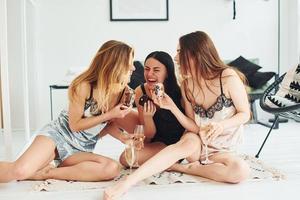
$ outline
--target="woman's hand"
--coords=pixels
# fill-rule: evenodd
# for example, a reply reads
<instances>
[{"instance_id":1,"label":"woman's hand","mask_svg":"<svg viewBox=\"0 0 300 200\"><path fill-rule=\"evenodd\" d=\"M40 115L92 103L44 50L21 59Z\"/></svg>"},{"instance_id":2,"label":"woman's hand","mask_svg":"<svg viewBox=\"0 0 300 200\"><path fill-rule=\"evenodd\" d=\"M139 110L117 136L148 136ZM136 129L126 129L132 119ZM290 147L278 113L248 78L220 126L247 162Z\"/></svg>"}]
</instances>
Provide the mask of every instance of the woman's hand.
<instances>
[{"instance_id":1,"label":"woman's hand","mask_svg":"<svg viewBox=\"0 0 300 200\"><path fill-rule=\"evenodd\" d=\"M129 107L125 106L121 103L119 104L110 110L109 113L111 115L111 119L118 118L123 118L131 111L132 107Z\"/></svg>"},{"instance_id":2,"label":"woman's hand","mask_svg":"<svg viewBox=\"0 0 300 200\"><path fill-rule=\"evenodd\" d=\"M148 101L144 104L143 109L143 114L144 118L151 117L151 119L154 115L156 111L156 107L152 101Z\"/></svg>"},{"instance_id":3,"label":"woman's hand","mask_svg":"<svg viewBox=\"0 0 300 200\"><path fill-rule=\"evenodd\" d=\"M175 107L176 107L176 105L170 97L165 93L164 94L161 98L155 98L154 101L155 104L159 105L159 107L164 109L171 110Z\"/></svg>"}]
</instances>

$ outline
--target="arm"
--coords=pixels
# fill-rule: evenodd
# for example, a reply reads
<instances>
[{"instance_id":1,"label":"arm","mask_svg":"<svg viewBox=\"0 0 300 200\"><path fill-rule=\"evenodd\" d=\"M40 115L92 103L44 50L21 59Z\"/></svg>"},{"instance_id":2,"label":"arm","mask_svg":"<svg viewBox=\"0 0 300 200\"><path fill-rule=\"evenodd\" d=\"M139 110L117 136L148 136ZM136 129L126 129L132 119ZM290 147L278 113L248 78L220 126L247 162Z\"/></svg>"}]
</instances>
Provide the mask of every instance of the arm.
<instances>
[{"instance_id":1,"label":"arm","mask_svg":"<svg viewBox=\"0 0 300 200\"><path fill-rule=\"evenodd\" d=\"M140 87L138 87L135 92L136 92L135 103L137 106L139 119L140 123L144 125L144 133L146 138L145 141L148 142L154 137L156 132L156 128L153 120L153 116L155 112L155 105L154 107L153 103L145 103L145 105L143 106L139 105L139 100L142 95L142 91ZM149 110L148 108L149 106Z\"/></svg>"},{"instance_id":2,"label":"arm","mask_svg":"<svg viewBox=\"0 0 300 200\"><path fill-rule=\"evenodd\" d=\"M245 123L249 120L250 116L250 108L246 91L244 85L239 77L235 71L231 69L226 69L223 73L224 85L223 89L225 94L228 93L227 95L231 98L236 109L236 114L231 117L232 118L225 119L219 122L212 122L207 126L209 127L204 127L203 131L205 132L205 136L201 136L204 138L209 142L214 140L225 130L223 129L227 129L240 126L240 125Z\"/></svg>"},{"instance_id":3,"label":"arm","mask_svg":"<svg viewBox=\"0 0 300 200\"><path fill-rule=\"evenodd\" d=\"M167 94L164 94L164 96L160 101L159 103L160 107L170 110L181 124L186 130L196 133L198 133L199 129L199 128L195 122L194 119L194 113L192 107L190 103L186 98L183 88L181 88L183 106L185 110L185 114L180 111L180 110L173 101Z\"/></svg>"},{"instance_id":4,"label":"arm","mask_svg":"<svg viewBox=\"0 0 300 200\"><path fill-rule=\"evenodd\" d=\"M131 139L131 135L125 132L121 129L115 124L114 123L110 123L100 132L99 136L100 138L106 135L107 134L108 134L115 138L123 143L125 143L130 137Z\"/></svg>"},{"instance_id":5,"label":"arm","mask_svg":"<svg viewBox=\"0 0 300 200\"><path fill-rule=\"evenodd\" d=\"M231 69L228 69L224 71L224 76L228 76L226 82L227 89L229 95L232 100L237 112L235 115L228 119L226 119L220 122L221 126L225 129L240 126L238 125L245 124L250 118L250 108L247 94L244 85L239 77L235 71Z\"/></svg>"},{"instance_id":6,"label":"arm","mask_svg":"<svg viewBox=\"0 0 300 200\"><path fill-rule=\"evenodd\" d=\"M85 118L83 117L84 113L84 107L86 99L89 97L90 85L91 84L86 83L82 83L77 89L77 95L74 99L73 101L69 101L69 125L72 132L75 132L88 129L97 125L103 122L110 120L114 118L123 118L129 111L130 113L130 109L125 109L123 110L121 109L122 105L120 104L115 107L109 111L100 115L96 116L87 117Z\"/></svg>"},{"instance_id":7,"label":"arm","mask_svg":"<svg viewBox=\"0 0 300 200\"><path fill-rule=\"evenodd\" d=\"M222 133L224 129L227 129L240 126L240 125L245 123L249 120L250 116L250 108L246 91L244 85L239 77L235 71L231 69L227 69L223 72L224 86L225 91L224 89L225 94L228 93L227 95L231 98L236 109L236 114L231 117L232 118L225 119L219 122L212 122L209 124L209 128L207 130L206 136L208 141L211 141L215 139L218 135Z\"/></svg>"}]
</instances>

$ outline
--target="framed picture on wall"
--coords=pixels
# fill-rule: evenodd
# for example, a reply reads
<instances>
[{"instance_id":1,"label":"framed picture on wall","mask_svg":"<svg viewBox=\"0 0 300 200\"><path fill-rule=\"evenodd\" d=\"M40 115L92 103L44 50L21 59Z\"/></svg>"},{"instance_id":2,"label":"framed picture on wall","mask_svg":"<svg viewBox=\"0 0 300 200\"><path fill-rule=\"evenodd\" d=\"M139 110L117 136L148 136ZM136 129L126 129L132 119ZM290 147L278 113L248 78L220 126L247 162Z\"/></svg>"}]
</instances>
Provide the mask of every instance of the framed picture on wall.
<instances>
[{"instance_id":1,"label":"framed picture on wall","mask_svg":"<svg viewBox=\"0 0 300 200\"><path fill-rule=\"evenodd\" d=\"M113 21L167 21L169 18L168 4L168 0L110 0L110 20Z\"/></svg>"}]
</instances>

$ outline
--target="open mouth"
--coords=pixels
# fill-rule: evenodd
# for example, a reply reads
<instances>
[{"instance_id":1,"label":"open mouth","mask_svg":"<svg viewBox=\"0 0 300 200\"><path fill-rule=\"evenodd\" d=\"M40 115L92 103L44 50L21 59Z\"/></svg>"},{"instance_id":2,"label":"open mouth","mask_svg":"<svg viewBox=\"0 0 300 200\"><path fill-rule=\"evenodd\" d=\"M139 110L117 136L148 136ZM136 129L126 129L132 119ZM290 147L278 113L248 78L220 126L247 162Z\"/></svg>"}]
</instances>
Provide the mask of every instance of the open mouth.
<instances>
[{"instance_id":1,"label":"open mouth","mask_svg":"<svg viewBox=\"0 0 300 200\"><path fill-rule=\"evenodd\" d=\"M146 79L148 84L153 85L157 83L157 79L153 79L149 78L147 79Z\"/></svg>"}]
</instances>

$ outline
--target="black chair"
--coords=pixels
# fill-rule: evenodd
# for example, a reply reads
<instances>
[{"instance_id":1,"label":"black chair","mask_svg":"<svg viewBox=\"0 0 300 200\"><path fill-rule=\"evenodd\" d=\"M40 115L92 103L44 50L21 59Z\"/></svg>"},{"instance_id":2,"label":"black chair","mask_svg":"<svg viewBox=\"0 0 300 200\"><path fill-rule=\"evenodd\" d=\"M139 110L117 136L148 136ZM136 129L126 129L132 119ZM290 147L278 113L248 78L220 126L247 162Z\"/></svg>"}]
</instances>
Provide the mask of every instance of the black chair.
<instances>
[{"instance_id":1,"label":"black chair","mask_svg":"<svg viewBox=\"0 0 300 200\"><path fill-rule=\"evenodd\" d=\"M292 119L298 122L300 122L300 103L297 103L293 105L275 108L276 107L271 107L267 104L266 103L266 98L269 96L274 95L277 91L281 82L286 74L283 74L283 75L273 82L264 92L260 99L260 105L263 110L269 113L275 114L275 118L273 123L260 148L258 152L255 157L258 158L260 153L266 142L270 134L273 129L279 118L279 116L286 118Z\"/></svg>"}]
</instances>

